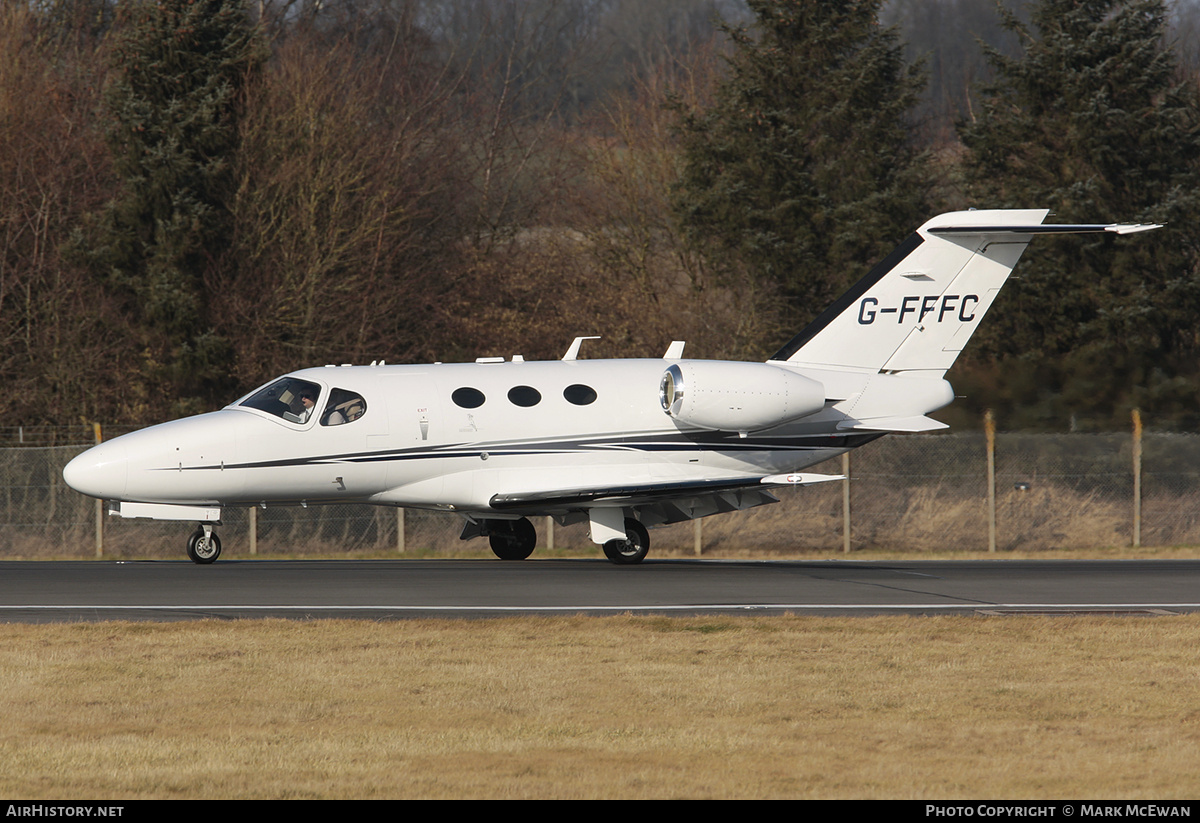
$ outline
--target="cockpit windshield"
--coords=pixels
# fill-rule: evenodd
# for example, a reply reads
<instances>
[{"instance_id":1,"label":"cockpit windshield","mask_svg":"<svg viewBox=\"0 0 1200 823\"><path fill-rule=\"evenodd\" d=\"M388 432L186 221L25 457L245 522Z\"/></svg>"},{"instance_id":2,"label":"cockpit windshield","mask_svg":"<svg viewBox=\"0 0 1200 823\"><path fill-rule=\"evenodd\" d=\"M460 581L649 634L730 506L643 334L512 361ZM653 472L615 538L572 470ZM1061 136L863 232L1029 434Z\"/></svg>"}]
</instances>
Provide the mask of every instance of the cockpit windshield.
<instances>
[{"instance_id":1,"label":"cockpit windshield","mask_svg":"<svg viewBox=\"0 0 1200 823\"><path fill-rule=\"evenodd\" d=\"M293 377L284 377L256 392L238 405L266 412L289 422L299 424L307 424L316 412L322 389L319 384ZM367 404L362 396L354 392L333 387L319 417L320 426L336 426L356 421L366 412Z\"/></svg>"},{"instance_id":2,"label":"cockpit windshield","mask_svg":"<svg viewBox=\"0 0 1200 823\"><path fill-rule=\"evenodd\" d=\"M256 392L239 405L260 410L294 423L306 423L311 418L322 389L318 384L292 377L285 377Z\"/></svg>"}]
</instances>

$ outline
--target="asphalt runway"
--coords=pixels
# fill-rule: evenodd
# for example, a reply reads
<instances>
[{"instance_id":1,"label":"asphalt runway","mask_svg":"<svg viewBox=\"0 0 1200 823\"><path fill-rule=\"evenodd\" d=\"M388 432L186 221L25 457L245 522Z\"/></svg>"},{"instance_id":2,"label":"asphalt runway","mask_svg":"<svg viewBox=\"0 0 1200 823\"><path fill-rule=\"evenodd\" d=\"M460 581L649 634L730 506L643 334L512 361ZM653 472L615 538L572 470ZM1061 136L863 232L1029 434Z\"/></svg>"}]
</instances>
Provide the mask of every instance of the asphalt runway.
<instances>
[{"instance_id":1,"label":"asphalt runway","mask_svg":"<svg viewBox=\"0 0 1200 823\"><path fill-rule=\"evenodd\" d=\"M823 615L1055 613L1172 614L1200 610L1200 561L895 561L891 562L652 560L627 568L598 559L556 559L509 562L494 560L335 560L307 561L227 560L205 567L182 561L0 562L0 622L226 619L274 617L385 619L553 614L819 614Z\"/></svg>"}]
</instances>

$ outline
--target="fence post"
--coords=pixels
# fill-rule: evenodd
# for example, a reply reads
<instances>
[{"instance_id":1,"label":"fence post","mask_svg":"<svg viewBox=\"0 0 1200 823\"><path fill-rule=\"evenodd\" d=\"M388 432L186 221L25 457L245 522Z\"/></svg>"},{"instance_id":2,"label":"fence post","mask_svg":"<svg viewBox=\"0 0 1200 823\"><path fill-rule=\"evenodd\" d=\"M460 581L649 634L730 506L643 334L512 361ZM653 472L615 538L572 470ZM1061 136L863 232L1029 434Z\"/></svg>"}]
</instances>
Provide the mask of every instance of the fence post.
<instances>
[{"instance_id":1,"label":"fence post","mask_svg":"<svg viewBox=\"0 0 1200 823\"><path fill-rule=\"evenodd\" d=\"M252 505L249 509L249 552L251 556L257 555L257 507Z\"/></svg>"},{"instance_id":2,"label":"fence post","mask_svg":"<svg viewBox=\"0 0 1200 823\"><path fill-rule=\"evenodd\" d=\"M95 502L95 554L96 558L102 558L103 554L103 543L104 501L98 498ZM94 441L98 446L102 441L102 428L100 422L93 422L93 429Z\"/></svg>"},{"instance_id":3,"label":"fence post","mask_svg":"<svg viewBox=\"0 0 1200 823\"><path fill-rule=\"evenodd\" d=\"M396 512L397 542L397 550L398 554L405 554L406 550L405 535L405 511L402 507L397 507Z\"/></svg>"},{"instance_id":4,"label":"fence post","mask_svg":"<svg viewBox=\"0 0 1200 823\"><path fill-rule=\"evenodd\" d=\"M552 516L546 516L545 519L546 541L546 549L552 551L554 548L554 521Z\"/></svg>"},{"instance_id":5,"label":"fence post","mask_svg":"<svg viewBox=\"0 0 1200 823\"><path fill-rule=\"evenodd\" d=\"M1133 492L1133 547L1140 547L1141 539L1141 487L1142 465L1142 423L1139 409L1135 408L1132 412L1132 424L1133 428L1132 442L1133 478L1134 483Z\"/></svg>"},{"instance_id":6,"label":"fence post","mask_svg":"<svg viewBox=\"0 0 1200 823\"><path fill-rule=\"evenodd\" d=\"M842 483L843 521L843 553L851 553L851 525L850 502L850 453L847 451L842 454L842 473L844 477Z\"/></svg>"},{"instance_id":7,"label":"fence post","mask_svg":"<svg viewBox=\"0 0 1200 823\"><path fill-rule=\"evenodd\" d=\"M996 514L995 459L995 422L993 413L990 409L986 411L984 421L985 425L987 460L988 528L988 553L996 553Z\"/></svg>"}]
</instances>

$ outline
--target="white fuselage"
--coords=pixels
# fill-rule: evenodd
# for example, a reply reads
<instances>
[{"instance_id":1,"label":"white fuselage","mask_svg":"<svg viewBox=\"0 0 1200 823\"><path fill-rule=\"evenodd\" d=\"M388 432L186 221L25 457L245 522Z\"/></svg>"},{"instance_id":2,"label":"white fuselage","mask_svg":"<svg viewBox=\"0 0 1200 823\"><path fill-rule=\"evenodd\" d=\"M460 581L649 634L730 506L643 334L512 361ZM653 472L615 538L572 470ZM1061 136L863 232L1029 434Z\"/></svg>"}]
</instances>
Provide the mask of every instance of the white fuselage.
<instances>
[{"instance_id":1,"label":"white fuselage","mask_svg":"<svg viewBox=\"0 0 1200 823\"><path fill-rule=\"evenodd\" d=\"M71 463L65 475L71 486L93 496L119 501L217 506L348 501L488 514L494 495L623 484L644 484L795 472L879 435L844 431L848 415L839 407L859 400L872 375L811 373L832 390L824 408L797 421L758 432L714 431L683 425L663 411L659 383L667 366L711 361L638 360L586 360L313 368L288 375L321 387L320 409L335 390L361 397L366 408L359 418L337 425L323 425L315 414L301 422L244 405L245 398L220 411L150 427L95 447ZM921 414L949 402L949 387L941 379L907 382L908 386L928 384L914 413ZM563 507L546 504L519 513L559 513Z\"/></svg>"}]
</instances>

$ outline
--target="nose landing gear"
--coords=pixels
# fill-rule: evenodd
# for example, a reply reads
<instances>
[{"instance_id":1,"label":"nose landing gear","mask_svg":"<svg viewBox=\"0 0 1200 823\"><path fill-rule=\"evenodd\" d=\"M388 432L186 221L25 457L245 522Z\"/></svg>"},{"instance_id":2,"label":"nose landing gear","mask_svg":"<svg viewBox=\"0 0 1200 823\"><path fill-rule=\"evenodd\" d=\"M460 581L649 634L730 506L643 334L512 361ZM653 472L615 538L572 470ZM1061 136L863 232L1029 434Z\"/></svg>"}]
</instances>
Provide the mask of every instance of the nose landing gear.
<instances>
[{"instance_id":1,"label":"nose landing gear","mask_svg":"<svg viewBox=\"0 0 1200 823\"><path fill-rule=\"evenodd\" d=\"M204 523L198 526L188 539L187 552L189 559L198 564L210 564L217 560L221 552L221 543L211 524Z\"/></svg>"}]
</instances>

